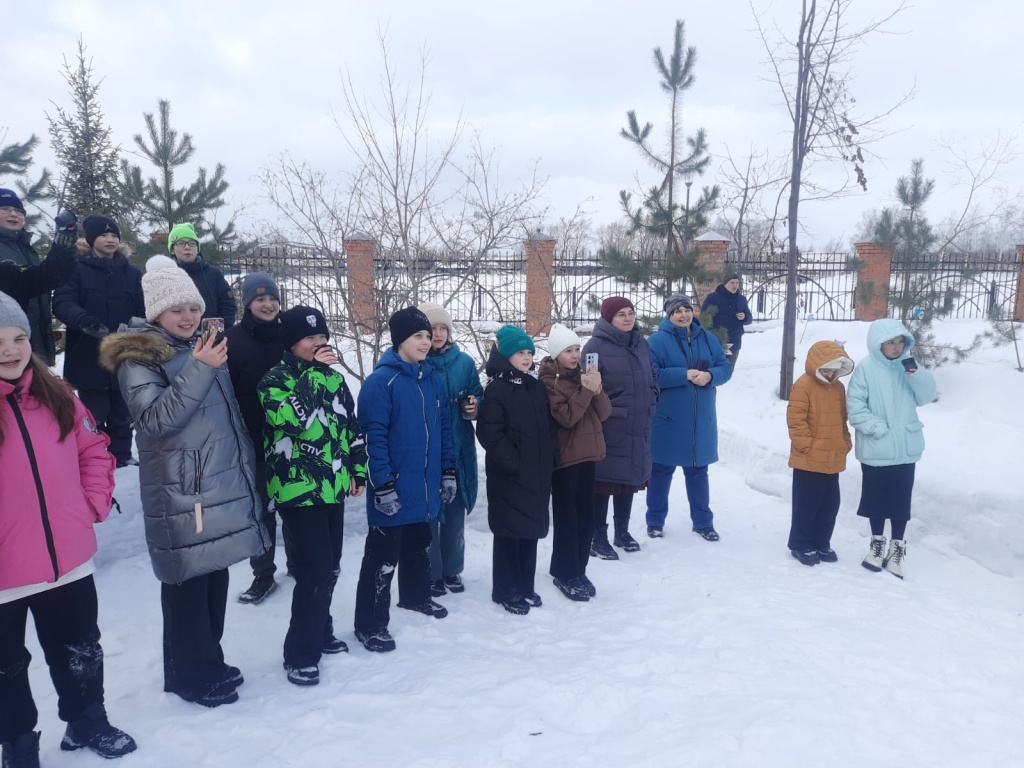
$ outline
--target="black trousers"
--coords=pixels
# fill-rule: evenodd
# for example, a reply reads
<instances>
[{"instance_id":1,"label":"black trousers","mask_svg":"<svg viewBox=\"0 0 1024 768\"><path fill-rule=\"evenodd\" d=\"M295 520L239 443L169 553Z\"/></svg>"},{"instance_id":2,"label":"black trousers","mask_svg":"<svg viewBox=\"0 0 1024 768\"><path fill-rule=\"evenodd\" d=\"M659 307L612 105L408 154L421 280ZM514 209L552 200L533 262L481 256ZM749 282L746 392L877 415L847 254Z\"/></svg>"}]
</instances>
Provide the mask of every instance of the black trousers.
<instances>
[{"instance_id":1,"label":"black trousers","mask_svg":"<svg viewBox=\"0 0 1024 768\"><path fill-rule=\"evenodd\" d=\"M555 470L552 475L552 518L553 540L550 573L555 579L570 580L585 575L594 533L594 496L595 462L584 462Z\"/></svg>"},{"instance_id":2,"label":"black trousers","mask_svg":"<svg viewBox=\"0 0 1024 768\"><path fill-rule=\"evenodd\" d=\"M606 526L608 522L608 515L609 499L613 499L613 508L614 532L619 533L628 532L632 506L635 494L631 492L610 496L603 494L596 494L594 498L595 526Z\"/></svg>"},{"instance_id":3,"label":"black trousers","mask_svg":"<svg viewBox=\"0 0 1024 768\"><path fill-rule=\"evenodd\" d=\"M840 489L838 473L830 474L794 469L792 485L792 509L791 528L788 541L789 549L801 552L822 551L830 548L830 542L840 505Z\"/></svg>"},{"instance_id":4,"label":"black trousers","mask_svg":"<svg viewBox=\"0 0 1024 768\"><path fill-rule=\"evenodd\" d=\"M118 461L124 461L132 457L132 441L133 435L131 415L119 389L78 389L79 398L89 410L96 421L98 429L106 434L110 439L108 450Z\"/></svg>"},{"instance_id":5,"label":"black trousers","mask_svg":"<svg viewBox=\"0 0 1024 768\"><path fill-rule=\"evenodd\" d=\"M255 480L261 503L261 519L269 535L270 547L264 554L251 557L250 562L254 576L272 576L276 571L275 559L277 535L277 515L269 508L270 500L267 494L266 477L266 466L264 462L258 461L255 465L254 470ZM295 573L292 567L291 546L288 532L282 522L282 535L285 551L288 572Z\"/></svg>"},{"instance_id":6,"label":"black trousers","mask_svg":"<svg viewBox=\"0 0 1024 768\"><path fill-rule=\"evenodd\" d=\"M31 656L25 645L27 615L31 611L37 634L58 698L58 716L65 722L78 718L90 705L103 705L104 695L103 654L97 622L98 606L94 580L91 575L56 588L0 605L0 743L34 730L38 721L38 712L31 694L28 671Z\"/></svg>"},{"instance_id":7,"label":"black trousers","mask_svg":"<svg viewBox=\"0 0 1024 768\"><path fill-rule=\"evenodd\" d=\"M372 633L388 626L390 618L391 584L396 568L398 572L399 602L404 605L420 605L430 600L430 569L429 552L431 541L431 530L427 522L384 527L371 526L367 534L357 587L354 624L356 632Z\"/></svg>"},{"instance_id":8,"label":"black trousers","mask_svg":"<svg viewBox=\"0 0 1024 768\"><path fill-rule=\"evenodd\" d=\"M220 642L223 636L229 577L229 572L225 569L174 584L161 583L161 602L163 614L163 639L165 690L177 693L187 700L198 698L210 692L226 678L227 670Z\"/></svg>"},{"instance_id":9,"label":"black trousers","mask_svg":"<svg viewBox=\"0 0 1024 768\"><path fill-rule=\"evenodd\" d=\"M339 575L343 541L344 515L344 503L282 509L280 514L286 539L291 542L291 568L295 581L292 597L290 625L284 641L284 662L292 667L309 667L319 663L327 632L334 632L330 612L334 589Z\"/></svg>"},{"instance_id":10,"label":"black trousers","mask_svg":"<svg viewBox=\"0 0 1024 768\"><path fill-rule=\"evenodd\" d=\"M493 571L492 600L499 602L511 601L521 599L534 593L538 540L494 536L492 564Z\"/></svg>"}]
</instances>

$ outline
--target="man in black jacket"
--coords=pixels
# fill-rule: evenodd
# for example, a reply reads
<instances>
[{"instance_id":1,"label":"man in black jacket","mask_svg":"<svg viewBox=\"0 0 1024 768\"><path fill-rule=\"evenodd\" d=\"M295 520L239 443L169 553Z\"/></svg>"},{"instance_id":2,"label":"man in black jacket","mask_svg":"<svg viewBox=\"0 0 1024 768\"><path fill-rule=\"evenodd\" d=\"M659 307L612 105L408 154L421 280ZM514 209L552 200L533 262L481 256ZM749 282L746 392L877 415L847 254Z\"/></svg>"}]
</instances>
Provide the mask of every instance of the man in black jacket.
<instances>
[{"instance_id":1,"label":"man in black jacket","mask_svg":"<svg viewBox=\"0 0 1024 768\"><path fill-rule=\"evenodd\" d=\"M237 313L237 304L229 285L220 270L203 259L197 234L191 223L176 224L171 230L168 237L168 249L180 267L187 272L202 296L207 307L202 318L217 317L223 318L226 328L235 325Z\"/></svg>"},{"instance_id":2,"label":"man in black jacket","mask_svg":"<svg viewBox=\"0 0 1024 768\"><path fill-rule=\"evenodd\" d=\"M43 262L31 245L32 235L24 230L26 217L24 205L15 192L9 189L0 189L0 290L14 298L29 318L32 350L52 366L55 362L55 345L53 337L50 292L68 279L75 267L74 243L77 236L77 222L74 213L63 212L57 216L57 230L47 258Z\"/></svg>"}]
</instances>

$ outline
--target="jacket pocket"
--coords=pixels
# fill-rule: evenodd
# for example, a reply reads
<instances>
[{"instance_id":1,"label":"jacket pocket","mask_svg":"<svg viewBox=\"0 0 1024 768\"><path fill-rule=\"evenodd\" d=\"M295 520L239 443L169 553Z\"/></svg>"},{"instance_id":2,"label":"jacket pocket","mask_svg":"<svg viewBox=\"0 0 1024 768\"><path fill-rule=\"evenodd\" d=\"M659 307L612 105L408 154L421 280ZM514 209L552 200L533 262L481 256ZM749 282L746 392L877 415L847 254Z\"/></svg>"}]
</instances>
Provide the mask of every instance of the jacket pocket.
<instances>
[{"instance_id":1,"label":"jacket pocket","mask_svg":"<svg viewBox=\"0 0 1024 768\"><path fill-rule=\"evenodd\" d=\"M920 456L923 452L925 445L923 430L923 424L919 421L906 425L907 437L906 451L909 457Z\"/></svg>"},{"instance_id":2,"label":"jacket pocket","mask_svg":"<svg viewBox=\"0 0 1024 768\"><path fill-rule=\"evenodd\" d=\"M859 458L867 461L874 460L888 461L896 458L895 440L891 430L887 430L884 434L877 436L871 436L862 432L858 433L861 449Z\"/></svg>"}]
</instances>

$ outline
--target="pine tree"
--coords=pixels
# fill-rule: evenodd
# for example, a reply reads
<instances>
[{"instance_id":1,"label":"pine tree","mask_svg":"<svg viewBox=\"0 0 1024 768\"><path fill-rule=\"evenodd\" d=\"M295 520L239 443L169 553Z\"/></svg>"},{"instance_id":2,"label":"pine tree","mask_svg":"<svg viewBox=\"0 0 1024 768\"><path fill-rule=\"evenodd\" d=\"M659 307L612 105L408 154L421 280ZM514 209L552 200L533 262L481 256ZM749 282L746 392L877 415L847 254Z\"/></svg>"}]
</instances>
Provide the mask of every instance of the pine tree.
<instances>
[{"instance_id":1,"label":"pine tree","mask_svg":"<svg viewBox=\"0 0 1024 768\"><path fill-rule=\"evenodd\" d=\"M75 211L80 218L92 213L103 213L119 220L122 208L118 187L118 169L120 149L112 143L112 129L106 124L98 97L102 80L94 81L91 61L86 62L84 41L79 37L76 63L72 66L65 57L62 74L69 87L73 106L70 111L55 104L55 116L47 115L52 146L58 163L57 179L52 185L52 192L57 201L57 206Z\"/></svg>"},{"instance_id":2,"label":"pine tree","mask_svg":"<svg viewBox=\"0 0 1024 768\"><path fill-rule=\"evenodd\" d=\"M199 168L196 179L186 186L176 187L175 172L190 161L196 151L189 133L179 134L170 124L171 104L166 100L159 100L159 114L144 113L147 135L135 134L134 141L139 150L156 168L157 174L144 181L141 168L122 159L120 177L121 192L125 200L130 201L139 222L155 225L168 232L175 223L192 222L198 230L212 230L216 227L210 222L215 211L226 203L223 196L230 185L224 179L225 167L218 163L211 178L205 168ZM233 237L233 222L229 222L223 230L218 230L220 239Z\"/></svg>"},{"instance_id":3,"label":"pine tree","mask_svg":"<svg viewBox=\"0 0 1024 768\"><path fill-rule=\"evenodd\" d=\"M39 178L34 181L27 177L33 162L32 155L40 141L34 134L25 142L0 145L0 186L16 189L22 201L26 206L39 203L50 198L50 188L51 176L48 170L44 169ZM35 229L40 220L39 214L29 214L26 220L26 229ZM8 177L14 177L10 181Z\"/></svg>"},{"instance_id":4,"label":"pine tree","mask_svg":"<svg viewBox=\"0 0 1024 768\"><path fill-rule=\"evenodd\" d=\"M704 173L710 161L704 128L688 138L683 136L683 95L694 84L694 71L697 55L695 47L684 48L684 21L676 20L672 52L667 61L660 47L654 49L653 58L661 89L669 98L667 146L660 150L650 141L654 126L649 122L641 126L634 109L627 113L628 125L619 134L632 144L657 174L657 182L643 193L643 199L634 207L633 193L623 190L620 194L620 201L628 220L630 234L647 233L665 240L665 254L635 258L633 254L613 248L603 249L602 256L609 269L632 284L644 285L668 296L677 284L685 285L687 281L705 279L691 246L695 236L705 227L718 198L718 186L704 188L693 203L688 200L693 177ZM686 204L680 200L682 183L686 186Z\"/></svg>"}]
</instances>

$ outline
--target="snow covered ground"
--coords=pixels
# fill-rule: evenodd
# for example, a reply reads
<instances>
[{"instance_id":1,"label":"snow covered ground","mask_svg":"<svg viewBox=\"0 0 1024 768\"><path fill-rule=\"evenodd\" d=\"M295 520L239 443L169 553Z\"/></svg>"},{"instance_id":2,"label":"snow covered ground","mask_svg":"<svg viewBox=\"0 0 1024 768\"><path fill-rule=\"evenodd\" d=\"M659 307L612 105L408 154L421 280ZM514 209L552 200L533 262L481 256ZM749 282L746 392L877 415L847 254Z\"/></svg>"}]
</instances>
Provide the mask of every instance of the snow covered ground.
<instances>
[{"instance_id":1,"label":"snow covered ground","mask_svg":"<svg viewBox=\"0 0 1024 768\"><path fill-rule=\"evenodd\" d=\"M289 580L260 607L233 602L252 577L246 563L233 567L225 646L228 661L245 672L240 702L209 711L162 692L160 592L145 550L135 468L118 470L117 496L124 511L99 527L98 585L106 665L107 704L113 722L135 736L140 748L119 766L368 766L439 768L507 766L864 766L987 766L1024 764L1024 662L1024 542L1021 438L1024 433L1024 375L1013 370L1009 348L982 350L968 364L938 370L940 401L922 410L928 448L918 470L904 581L860 567L868 539L867 523L856 517L860 471L854 460L842 479L843 504L833 543L841 560L807 569L787 552L790 478L784 404L775 398L781 330L769 324L747 338L737 374L718 396L722 461L712 468L712 503L722 541L710 544L690 533L681 478L674 488L665 539L650 541L643 533L643 495L637 497L632 528L644 549L617 562L592 561L589 573L600 594L588 604L571 603L556 592L546 574L551 538L541 542L537 584L545 605L524 617L511 616L490 601L490 543L484 501L468 519L466 593L441 598L451 613L443 622L394 608L391 628L399 649L385 656L366 653L350 634L357 573L366 525L361 503L352 503L333 616L352 653L323 659L320 686L308 690L287 684L280 662L289 609ZM56 699L33 636L32 684L40 711L44 766L110 765L92 754L60 752ZM865 356L866 324L811 322L799 345L800 370L809 344L822 338L842 340L855 361ZM968 339L984 325L968 321L941 325L940 337Z\"/></svg>"}]
</instances>

